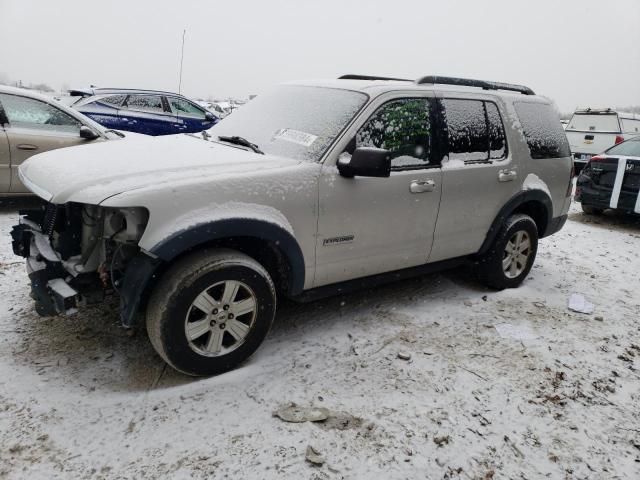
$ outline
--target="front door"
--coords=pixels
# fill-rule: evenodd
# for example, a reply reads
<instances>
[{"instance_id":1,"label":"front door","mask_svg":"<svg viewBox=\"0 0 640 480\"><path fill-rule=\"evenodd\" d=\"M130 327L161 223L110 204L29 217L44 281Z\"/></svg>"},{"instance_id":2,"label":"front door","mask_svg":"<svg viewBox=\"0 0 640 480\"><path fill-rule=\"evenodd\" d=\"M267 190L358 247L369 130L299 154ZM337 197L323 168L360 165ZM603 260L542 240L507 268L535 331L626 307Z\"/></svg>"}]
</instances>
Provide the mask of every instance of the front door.
<instances>
[{"instance_id":1,"label":"front door","mask_svg":"<svg viewBox=\"0 0 640 480\"><path fill-rule=\"evenodd\" d=\"M433 100L424 94L409 98L395 94L377 100L368 107L363 119L347 131L343 140L347 150L340 155L349 155L355 148L364 146L384 148L392 153L392 170L390 178L341 177L335 167L339 152L328 158L323 167L319 186L320 206L316 252L316 272L314 287L427 263L431 248L441 195L441 173L432 142Z\"/></svg>"},{"instance_id":2,"label":"front door","mask_svg":"<svg viewBox=\"0 0 640 480\"><path fill-rule=\"evenodd\" d=\"M11 175L10 193L29 193L28 189L23 185L18 176L18 168L27 159L33 155L54 149L88 142L79 136L79 129L82 124L77 120L54 106L36 99L10 94L0 94L0 102L9 121L4 127L8 139L11 161L10 165Z\"/></svg>"},{"instance_id":3,"label":"front door","mask_svg":"<svg viewBox=\"0 0 640 480\"><path fill-rule=\"evenodd\" d=\"M213 122L207 121L205 111L196 105L181 98L168 96L167 99L172 110L176 117L178 131L175 133L195 133L204 130L213 126Z\"/></svg>"}]
</instances>

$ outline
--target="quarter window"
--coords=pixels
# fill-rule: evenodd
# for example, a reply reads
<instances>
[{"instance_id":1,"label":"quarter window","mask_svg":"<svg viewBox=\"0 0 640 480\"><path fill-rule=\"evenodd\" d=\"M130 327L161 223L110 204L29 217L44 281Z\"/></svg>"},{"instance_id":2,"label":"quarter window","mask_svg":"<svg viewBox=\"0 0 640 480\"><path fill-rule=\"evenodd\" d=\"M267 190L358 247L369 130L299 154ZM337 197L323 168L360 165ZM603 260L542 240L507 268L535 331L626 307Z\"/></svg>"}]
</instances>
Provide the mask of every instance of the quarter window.
<instances>
[{"instance_id":1,"label":"quarter window","mask_svg":"<svg viewBox=\"0 0 640 480\"><path fill-rule=\"evenodd\" d=\"M44 130L74 133L77 133L82 124L73 117L53 106L47 103L37 100L20 96L5 94L0 94L0 99L8 120L12 126Z\"/></svg>"},{"instance_id":2,"label":"quarter window","mask_svg":"<svg viewBox=\"0 0 640 480\"><path fill-rule=\"evenodd\" d=\"M515 102L514 106L522 127L523 133L530 151L531 157L533 159L558 158L567 157L571 155L569 146L565 132L561 125L559 117L550 104L523 102Z\"/></svg>"},{"instance_id":3,"label":"quarter window","mask_svg":"<svg viewBox=\"0 0 640 480\"><path fill-rule=\"evenodd\" d=\"M191 103L183 99L172 97L168 97L169 102L174 113L181 116L187 116L196 118L201 119L205 119L205 115L204 111Z\"/></svg>"},{"instance_id":4,"label":"quarter window","mask_svg":"<svg viewBox=\"0 0 640 480\"><path fill-rule=\"evenodd\" d=\"M127 107L132 110L145 111L157 113L163 113L164 110L161 97L156 95L131 95L127 100Z\"/></svg>"},{"instance_id":5,"label":"quarter window","mask_svg":"<svg viewBox=\"0 0 640 480\"><path fill-rule=\"evenodd\" d=\"M392 161L392 169L397 170L426 168L430 166L431 148L431 128L429 100L424 98L415 98L390 101L378 109L358 132L356 136L356 147L375 147L390 150Z\"/></svg>"}]
</instances>

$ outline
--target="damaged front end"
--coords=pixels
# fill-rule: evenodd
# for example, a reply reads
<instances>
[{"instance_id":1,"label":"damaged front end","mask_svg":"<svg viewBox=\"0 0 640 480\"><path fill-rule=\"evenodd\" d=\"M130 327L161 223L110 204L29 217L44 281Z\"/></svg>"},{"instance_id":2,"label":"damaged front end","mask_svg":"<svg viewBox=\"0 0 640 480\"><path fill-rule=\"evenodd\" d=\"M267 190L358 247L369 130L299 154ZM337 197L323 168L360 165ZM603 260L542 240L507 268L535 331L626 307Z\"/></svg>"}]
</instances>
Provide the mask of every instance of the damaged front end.
<instances>
[{"instance_id":1,"label":"damaged front end","mask_svg":"<svg viewBox=\"0 0 640 480\"><path fill-rule=\"evenodd\" d=\"M49 203L41 208L20 211L20 223L12 228L13 250L15 254L26 258L27 271L30 278L37 312L44 316L74 313L80 305L103 302L106 295L117 293L124 278L126 269L133 259L141 254L138 243L148 222L148 210L139 207L125 208L114 208L74 203L59 205Z\"/></svg>"}]
</instances>

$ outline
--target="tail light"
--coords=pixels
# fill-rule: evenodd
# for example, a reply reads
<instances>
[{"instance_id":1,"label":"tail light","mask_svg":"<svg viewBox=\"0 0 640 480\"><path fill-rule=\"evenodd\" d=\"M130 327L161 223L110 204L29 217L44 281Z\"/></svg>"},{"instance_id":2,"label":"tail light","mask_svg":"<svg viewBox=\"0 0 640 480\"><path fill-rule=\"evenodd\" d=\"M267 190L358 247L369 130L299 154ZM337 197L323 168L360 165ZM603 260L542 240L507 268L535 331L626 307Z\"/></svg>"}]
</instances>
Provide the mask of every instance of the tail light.
<instances>
[{"instance_id":1,"label":"tail light","mask_svg":"<svg viewBox=\"0 0 640 480\"><path fill-rule=\"evenodd\" d=\"M591 156L590 162L601 162L607 159L607 157L603 155L597 155L592 157Z\"/></svg>"},{"instance_id":2,"label":"tail light","mask_svg":"<svg viewBox=\"0 0 640 480\"><path fill-rule=\"evenodd\" d=\"M573 162L570 163L572 164L571 171L568 186L566 194L566 197L571 197L573 186L573 180L575 176L575 167L573 163Z\"/></svg>"},{"instance_id":3,"label":"tail light","mask_svg":"<svg viewBox=\"0 0 640 480\"><path fill-rule=\"evenodd\" d=\"M619 144L620 143L624 142L624 137L621 135L616 135L615 140L615 145Z\"/></svg>"}]
</instances>

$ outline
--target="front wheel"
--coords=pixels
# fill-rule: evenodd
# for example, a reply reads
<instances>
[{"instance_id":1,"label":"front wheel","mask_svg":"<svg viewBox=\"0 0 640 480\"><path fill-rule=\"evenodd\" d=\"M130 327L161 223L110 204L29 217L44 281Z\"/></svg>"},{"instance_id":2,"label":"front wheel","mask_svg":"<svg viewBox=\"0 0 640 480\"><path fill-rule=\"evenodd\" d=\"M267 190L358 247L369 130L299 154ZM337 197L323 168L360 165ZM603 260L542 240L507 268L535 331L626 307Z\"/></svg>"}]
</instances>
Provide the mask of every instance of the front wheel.
<instances>
[{"instance_id":1,"label":"front wheel","mask_svg":"<svg viewBox=\"0 0 640 480\"><path fill-rule=\"evenodd\" d=\"M199 376L219 374L232 369L252 355L266 337L275 316L276 302L275 287L267 271L255 260L237 251L220 250L198 252L179 261L165 273L149 299L146 322L149 338L156 351L169 365L186 374Z\"/></svg>"},{"instance_id":2,"label":"front wheel","mask_svg":"<svg viewBox=\"0 0 640 480\"><path fill-rule=\"evenodd\" d=\"M490 249L479 261L476 266L477 275L481 282L492 288L498 289L513 288L519 286L529 273L533 265L537 251L538 239L537 226L532 218L524 214L516 214L509 217L502 229L495 239Z\"/></svg>"}]
</instances>

